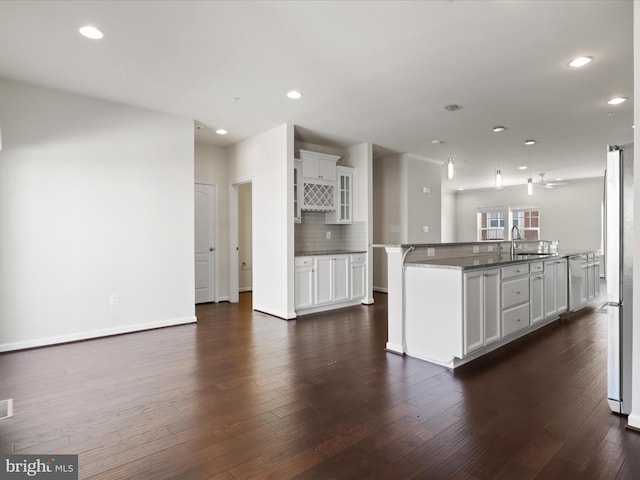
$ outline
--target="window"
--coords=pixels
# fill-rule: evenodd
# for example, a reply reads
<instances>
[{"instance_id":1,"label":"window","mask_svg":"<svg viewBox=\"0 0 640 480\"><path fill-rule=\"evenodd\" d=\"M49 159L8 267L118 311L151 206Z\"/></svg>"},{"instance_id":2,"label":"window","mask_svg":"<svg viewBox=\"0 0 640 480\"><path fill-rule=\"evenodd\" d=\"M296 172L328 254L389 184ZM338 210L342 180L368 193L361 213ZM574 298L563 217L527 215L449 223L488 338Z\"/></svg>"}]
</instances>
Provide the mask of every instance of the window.
<instances>
[{"instance_id":1,"label":"window","mask_svg":"<svg viewBox=\"0 0 640 480\"><path fill-rule=\"evenodd\" d=\"M511 225L510 230L513 226L517 226L520 232L522 239L527 240L540 240L540 211L536 208L517 208L510 210Z\"/></svg>"},{"instance_id":2,"label":"window","mask_svg":"<svg viewBox=\"0 0 640 480\"><path fill-rule=\"evenodd\" d=\"M483 241L504 240L504 229L505 225L504 218L504 209L500 208L483 208L478 210L478 240Z\"/></svg>"}]
</instances>

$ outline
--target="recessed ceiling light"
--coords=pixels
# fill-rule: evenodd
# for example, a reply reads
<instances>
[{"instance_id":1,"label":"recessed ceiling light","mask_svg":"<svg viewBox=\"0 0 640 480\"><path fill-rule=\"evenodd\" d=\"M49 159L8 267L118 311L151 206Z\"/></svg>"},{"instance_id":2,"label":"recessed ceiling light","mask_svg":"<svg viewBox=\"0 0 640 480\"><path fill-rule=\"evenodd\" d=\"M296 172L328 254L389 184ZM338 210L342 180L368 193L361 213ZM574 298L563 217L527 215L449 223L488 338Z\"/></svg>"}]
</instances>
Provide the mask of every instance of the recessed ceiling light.
<instances>
[{"instance_id":1,"label":"recessed ceiling light","mask_svg":"<svg viewBox=\"0 0 640 480\"><path fill-rule=\"evenodd\" d=\"M451 104L444 107L445 110L451 112L459 110L463 107L460 106L455 104Z\"/></svg>"},{"instance_id":2,"label":"recessed ceiling light","mask_svg":"<svg viewBox=\"0 0 640 480\"><path fill-rule=\"evenodd\" d=\"M524 143L526 145L533 145L537 142L535 140L531 139L529 140L525 140Z\"/></svg>"},{"instance_id":3,"label":"recessed ceiling light","mask_svg":"<svg viewBox=\"0 0 640 480\"><path fill-rule=\"evenodd\" d=\"M216 132L217 134L222 135L226 135L228 132L224 129L217 129Z\"/></svg>"},{"instance_id":4,"label":"recessed ceiling light","mask_svg":"<svg viewBox=\"0 0 640 480\"><path fill-rule=\"evenodd\" d=\"M506 127L502 126L496 126L494 127L493 128L493 132L497 132L496 133L505 131L506 129Z\"/></svg>"},{"instance_id":5,"label":"recessed ceiling light","mask_svg":"<svg viewBox=\"0 0 640 480\"><path fill-rule=\"evenodd\" d=\"M299 99L303 96L301 92L294 90L287 92L287 97L291 99Z\"/></svg>"},{"instance_id":6,"label":"recessed ceiling light","mask_svg":"<svg viewBox=\"0 0 640 480\"><path fill-rule=\"evenodd\" d=\"M623 103L628 100L626 97L617 97L610 99L607 103L611 105L617 105Z\"/></svg>"},{"instance_id":7,"label":"recessed ceiling light","mask_svg":"<svg viewBox=\"0 0 640 480\"><path fill-rule=\"evenodd\" d=\"M589 63L593 60L593 57L585 56L583 57L578 57L569 62L569 66L574 67L581 67Z\"/></svg>"},{"instance_id":8,"label":"recessed ceiling light","mask_svg":"<svg viewBox=\"0 0 640 480\"><path fill-rule=\"evenodd\" d=\"M557 180L555 181L561 181L565 179L561 177L560 177L555 179Z\"/></svg>"},{"instance_id":9,"label":"recessed ceiling light","mask_svg":"<svg viewBox=\"0 0 640 480\"><path fill-rule=\"evenodd\" d=\"M445 142L441 140L435 139L430 142L433 144L444 144Z\"/></svg>"},{"instance_id":10,"label":"recessed ceiling light","mask_svg":"<svg viewBox=\"0 0 640 480\"><path fill-rule=\"evenodd\" d=\"M102 31L101 31L95 27L88 25L84 26L79 29L80 34L87 38L96 40L101 39L105 36L104 35Z\"/></svg>"},{"instance_id":11,"label":"recessed ceiling light","mask_svg":"<svg viewBox=\"0 0 640 480\"><path fill-rule=\"evenodd\" d=\"M459 190L457 191L464 191L465 189L461 187L457 189Z\"/></svg>"},{"instance_id":12,"label":"recessed ceiling light","mask_svg":"<svg viewBox=\"0 0 640 480\"><path fill-rule=\"evenodd\" d=\"M529 167L525 166L519 166L518 169L521 170L525 170Z\"/></svg>"}]
</instances>

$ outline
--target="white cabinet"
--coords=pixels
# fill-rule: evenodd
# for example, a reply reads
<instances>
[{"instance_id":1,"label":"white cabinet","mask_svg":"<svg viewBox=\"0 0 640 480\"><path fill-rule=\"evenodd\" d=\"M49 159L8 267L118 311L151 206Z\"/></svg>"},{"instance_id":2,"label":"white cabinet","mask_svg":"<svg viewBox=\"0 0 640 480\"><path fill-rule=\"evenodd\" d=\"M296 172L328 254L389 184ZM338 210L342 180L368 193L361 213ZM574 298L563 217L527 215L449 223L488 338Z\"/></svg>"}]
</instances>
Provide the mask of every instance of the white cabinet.
<instances>
[{"instance_id":1,"label":"white cabinet","mask_svg":"<svg viewBox=\"0 0 640 480\"><path fill-rule=\"evenodd\" d=\"M503 336L505 337L520 330L528 327L530 323L530 292L529 263L503 266L502 269L502 320Z\"/></svg>"},{"instance_id":2,"label":"white cabinet","mask_svg":"<svg viewBox=\"0 0 640 480\"><path fill-rule=\"evenodd\" d=\"M531 324L535 324L544 320L545 319L544 300L544 273L535 273L532 267L531 271L532 275L530 277L530 320ZM541 261L538 264L541 272L543 272L543 266Z\"/></svg>"},{"instance_id":3,"label":"white cabinet","mask_svg":"<svg viewBox=\"0 0 640 480\"><path fill-rule=\"evenodd\" d=\"M336 181L336 163L340 156L325 154L317 152L313 152L300 149L300 155L302 162L302 176L309 179L312 179L328 181Z\"/></svg>"},{"instance_id":4,"label":"white cabinet","mask_svg":"<svg viewBox=\"0 0 640 480\"><path fill-rule=\"evenodd\" d=\"M359 303L360 299L365 296L366 282L366 254L338 254L334 255L318 255L295 258L295 310L304 310L308 313L334 308L335 305L342 306Z\"/></svg>"},{"instance_id":5,"label":"white cabinet","mask_svg":"<svg viewBox=\"0 0 640 480\"><path fill-rule=\"evenodd\" d=\"M489 270L472 271L464 274L463 286L464 296L464 323L463 342L464 354L466 355L482 347L500 339L501 335L500 326L500 269L491 269Z\"/></svg>"},{"instance_id":6,"label":"white cabinet","mask_svg":"<svg viewBox=\"0 0 640 480\"><path fill-rule=\"evenodd\" d=\"M600 255L591 253L587 255L586 276L586 282L587 288L586 301L587 303L592 301L599 296L600 290L599 282L600 282L599 272L600 264Z\"/></svg>"},{"instance_id":7,"label":"white cabinet","mask_svg":"<svg viewBox=\"0 0 640 480\"><path fill-rule=\"evenodd\" d=\"M366 254L354 254L350 256L351 270L351 300L362 299L366 294Z\"/></svg>"},{"instance_id":8,"label":"white cabinet","mask_svg":"<svg viewBox=\"0 0 640 480\"><path fill-rule=\"evenodd\" d=\"M544 262L544 290L545 318L556 317L567 310L568 306L568 296L567 289L568 281L567 260L565 258L558 260L550 260Z\"/></svg>"},{"instance_id":9,"label":"white cabinet","mask_svg":"<svg viewBox=\"0 0 640 480\"><path fill-rule=\"evenodd\" d=\"M315 286L314 273L314 261L313 257L295 257L295 308L298 309L308 308L313 306L315 302L314 295Z\"/></svg>"},{"instance_id":10,"label":"white cabinet","mask_svg":"<svg viewBox=\"0 0 640 480\"><path fill-rule=\"evenodd\" d=\"M315 296L315 305L319 305L331 303L342 302L350 299L350 257L347 255L324 255L315 257L315 271L316 275Z\"/></svg>"},{"instance_id":11,"label":"white cabinet","mask_svg":"<svg viewBox=\"0 0 640 480\"><path fill-rule=\"evenodd\" d=\"M337 178L336 185L334 189L334 202L335 210L326 213L325 223L329 224L347 224L352 223L353 215L353 169L350 167L336 166Z\"/></svg>"}]
</instances>

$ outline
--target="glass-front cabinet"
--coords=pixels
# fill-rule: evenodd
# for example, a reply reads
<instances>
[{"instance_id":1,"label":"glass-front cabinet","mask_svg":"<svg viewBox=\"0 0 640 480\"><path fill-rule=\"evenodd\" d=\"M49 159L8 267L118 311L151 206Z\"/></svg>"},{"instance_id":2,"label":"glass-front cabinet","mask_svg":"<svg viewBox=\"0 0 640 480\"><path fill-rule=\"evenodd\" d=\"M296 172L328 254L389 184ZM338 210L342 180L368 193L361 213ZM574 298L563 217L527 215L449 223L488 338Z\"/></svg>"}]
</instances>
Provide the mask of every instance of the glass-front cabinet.
<instances>
[{"instance_id":1,"label":"glass-front cabinet","mask_svg":"<svg viewBox=\"0 0 640 480\"><path fill-rule=\"evenodd\" d=\"M328 212L326 215L326 223L345 224L352 223L353 219L353 167L336 166L336 172L337 178L336 183L336 187L334 191L335 199L335 211Z\"/></svg>"}]
</instances>

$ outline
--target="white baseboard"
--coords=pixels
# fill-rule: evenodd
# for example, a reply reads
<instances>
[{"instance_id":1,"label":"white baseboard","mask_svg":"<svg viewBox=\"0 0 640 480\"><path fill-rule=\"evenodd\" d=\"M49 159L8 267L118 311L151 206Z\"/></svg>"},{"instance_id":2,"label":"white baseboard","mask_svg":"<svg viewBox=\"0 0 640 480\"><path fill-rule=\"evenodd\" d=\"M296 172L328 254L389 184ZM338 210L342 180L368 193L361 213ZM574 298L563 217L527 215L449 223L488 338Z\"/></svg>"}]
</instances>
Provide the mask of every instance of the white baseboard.
<instances>
[{"instance_id":1,"label":"white baseboard","mask_svg":"<svg viewBox=\"0 0 640 480\"><path fill-rule=\"evenodd\" d=\"M283 319L287 320L296 319L296 312L290 313L282 312L271 309L267 307L263 307L253 304L253 310Z\"/></svg>"},{"instance_id":2,"label":"white baseboard","mask_svg":"<svg viewBox=\"0 0 640 480\"><path fill-rule=\"evenodd\" d=\"M230 302L230 297L228 296L223 296L218 298L217 303L222 302Z\"/></svg>"},{"instance_id":3,"label":"white baseboard","mask_svg":"<svg viewBox=\"0 0 640 480\"><path fill-rule=\"evenodd\" d=\"M252 291L252 287L240 287L239 290L239 292L250 292Z\"/></svg>"},{"instance_id":4,"label":"white baseboard","mask_svg":"<svg viewBox=\"0 0 640 480\"><path fill-rule=\"evenodd\" d=\"M633 412L629 414L628 419L628 425L633 428L639 430L640 430L640 415L633 413Z\"/></svg>"},{"instance_id":5,"label":"white baseboard","mask_svg":"<svg viewBox=\"0 0 640 480\"><path fill-rule=\"evenodd\" d=\"M388 288L386 287L375 287L374 285L373 290L375 291L383 293L388 293Z\"/></svg>"},{"instance_id":6,"label":"white baseboard","mask_svg":"<svg viewBox=\"0 0 640 480\"><path fill-rule=\"evenodd\" d=\"M197 322L197 318L193 315L188 317L184 317L140 324L133 324L110 328L80 332L50 337L38 338L17 342L0 344L0 352L6 352L46 346L109 336L136 332L153 329L187 324Z\"/></svg>"}]
</instances>

